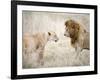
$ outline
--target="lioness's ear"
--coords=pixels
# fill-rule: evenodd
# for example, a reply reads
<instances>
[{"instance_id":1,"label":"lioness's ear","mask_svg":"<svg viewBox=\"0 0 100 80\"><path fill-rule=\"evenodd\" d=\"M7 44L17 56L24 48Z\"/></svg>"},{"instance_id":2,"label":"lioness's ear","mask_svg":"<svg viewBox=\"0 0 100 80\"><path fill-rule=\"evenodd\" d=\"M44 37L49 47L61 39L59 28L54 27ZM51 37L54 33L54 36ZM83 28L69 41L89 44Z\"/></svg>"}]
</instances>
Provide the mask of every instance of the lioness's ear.
<instances>
[{"instance_id":1,"label":"lioness's ear","mask_svg":"<svg viewBox=\"0 0 100 80\"><path fill-rule=\"evenodd\" d=\"M51 34L49 31L48 33L49 37Z\"/></svg>"}]
</instances>

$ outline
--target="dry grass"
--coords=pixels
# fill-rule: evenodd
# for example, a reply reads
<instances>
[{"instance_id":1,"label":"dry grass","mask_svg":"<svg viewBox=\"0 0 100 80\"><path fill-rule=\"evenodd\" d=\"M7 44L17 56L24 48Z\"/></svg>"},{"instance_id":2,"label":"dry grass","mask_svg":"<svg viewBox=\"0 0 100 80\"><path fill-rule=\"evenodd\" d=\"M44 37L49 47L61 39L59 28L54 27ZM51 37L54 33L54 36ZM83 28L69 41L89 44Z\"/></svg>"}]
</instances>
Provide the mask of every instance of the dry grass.
<instances>
[{"instance_id":1,"label":"dry grass","mask_svg":"<svg viewBox=\"0 0 100 80\"><path fill-rule=\"evenodd\" d=\"M71 47L70 42L70 38L65 37L61 37L63 38L59 38L61 39L57 42L56 43L51 41L50 43L49 41L45 47L44 58L44 65L38 65L38 63L36 61L37 55L35 53L31 54L25 54L23 51L23 68L32 68L47 67L57 67L72 66L84 66L89 65L90 61L90 55L88 50L83 50L78 57L77 54L74 49L74 48Z\"/></svg>"}]
</instances>

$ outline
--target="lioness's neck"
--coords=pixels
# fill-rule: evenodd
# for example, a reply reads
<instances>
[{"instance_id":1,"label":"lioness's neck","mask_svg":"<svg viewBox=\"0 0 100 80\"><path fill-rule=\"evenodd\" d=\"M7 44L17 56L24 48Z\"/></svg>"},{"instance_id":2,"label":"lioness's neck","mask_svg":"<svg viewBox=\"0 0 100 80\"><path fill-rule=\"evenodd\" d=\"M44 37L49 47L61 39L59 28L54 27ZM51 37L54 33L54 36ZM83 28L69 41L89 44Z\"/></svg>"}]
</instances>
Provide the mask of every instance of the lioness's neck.
<instances>
[{"instance_id":1,"label":"lioness's neck","mask_svg":"<svg viewBox=\"0 0 100 80\"><path fill-rule=\"evenodd\" d=\"M47 43L49 40L48 32L45 32L45 42Z\"/></svg>"}]
</instances>

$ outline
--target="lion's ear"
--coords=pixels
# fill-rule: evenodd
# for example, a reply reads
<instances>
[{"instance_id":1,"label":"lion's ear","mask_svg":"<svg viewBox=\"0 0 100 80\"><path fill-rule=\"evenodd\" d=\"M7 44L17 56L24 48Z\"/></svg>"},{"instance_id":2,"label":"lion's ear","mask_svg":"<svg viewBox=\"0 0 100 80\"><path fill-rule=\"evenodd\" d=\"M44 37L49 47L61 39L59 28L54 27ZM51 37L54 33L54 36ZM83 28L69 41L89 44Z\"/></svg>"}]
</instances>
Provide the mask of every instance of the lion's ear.
<instances>
[{"instance_id":1,"label":"lion's ear","mask_svg":"<svg viewBox=\"0 0 100 80\"><path fill-rule=\"evenodd\" d=\"M51 34L49 31L48 33L49 37Z\"/></svg>"}]
</instances>

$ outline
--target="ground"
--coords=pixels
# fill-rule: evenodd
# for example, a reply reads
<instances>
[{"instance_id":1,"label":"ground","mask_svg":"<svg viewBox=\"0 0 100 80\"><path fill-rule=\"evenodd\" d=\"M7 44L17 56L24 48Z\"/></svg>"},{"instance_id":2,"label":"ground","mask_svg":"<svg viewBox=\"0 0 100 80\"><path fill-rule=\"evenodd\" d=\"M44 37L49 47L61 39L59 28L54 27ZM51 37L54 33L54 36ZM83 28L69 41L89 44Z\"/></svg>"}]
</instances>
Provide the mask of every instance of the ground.
<instances>
[{"instance_id":1,"label":"ground","mask_svg":"<svg viewBox=\"0 0 100 80\"><path fill-rule=\"evenodd\" d=\"M36 57L33 52L33 54L27 54L23 53L23 58L24 56L23 61L23 68L32 68L47 67L58 67L73 66L85 66L89 65L90 61L90 54L89 50L85 50L85 48L77 57L77 54L75 50L71 45L70 42L70 38L66 37L62 37L64 38L59 39L59 41L55 43L56 42L51 41L46 44L44 54L44 65L38 65L35 59Z\"/></svg>"}]
</instances>

